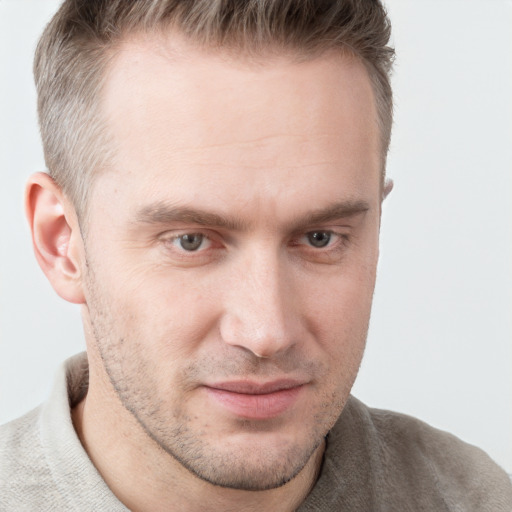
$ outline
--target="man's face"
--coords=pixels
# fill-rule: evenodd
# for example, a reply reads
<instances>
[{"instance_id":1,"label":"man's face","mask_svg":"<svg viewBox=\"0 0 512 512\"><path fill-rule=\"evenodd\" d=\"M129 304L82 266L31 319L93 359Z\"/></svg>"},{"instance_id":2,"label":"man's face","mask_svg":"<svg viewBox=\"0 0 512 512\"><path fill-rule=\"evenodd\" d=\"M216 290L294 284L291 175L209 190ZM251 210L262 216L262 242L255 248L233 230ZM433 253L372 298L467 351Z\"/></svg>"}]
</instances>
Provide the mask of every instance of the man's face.
<instances>
[{"instance_id":1,"label":"man's face","mask_svg":"<svg viewBox=\"0 0 512 512\"><path fill-rule=\"evenodd\" d=\"M115 394L153 440L196 475L217 485L253 490L277 487L298 473L321 443L344 406L359 367L365 344L377 263L380 208L380 148L372 90L363 66L356 60L333 53L301 63L284 56L253 62L198 50L176 41L172 56L165 41L148 40L125 43L109 70L103 108L117 151L113 168L97 178L91 195L86 249L87 259L84 319L90 352L100 354L91 370L91 388L96 375L107 374L113 386L103 392Z\"/></svg>"}]
</instances>

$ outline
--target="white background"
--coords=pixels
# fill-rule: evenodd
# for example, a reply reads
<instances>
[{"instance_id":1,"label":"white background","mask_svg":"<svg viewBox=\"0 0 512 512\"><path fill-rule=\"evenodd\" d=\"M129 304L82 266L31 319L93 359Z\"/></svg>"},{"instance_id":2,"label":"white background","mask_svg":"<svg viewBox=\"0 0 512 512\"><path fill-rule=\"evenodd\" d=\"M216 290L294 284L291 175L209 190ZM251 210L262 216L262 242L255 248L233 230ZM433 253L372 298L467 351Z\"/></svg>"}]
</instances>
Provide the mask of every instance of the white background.
<instances>
[{"instance_id":1,"label":"white background","mask_svg":"<svg viewBox=\"0 0 512 512\"><path fill-rule=\"evenodd\" d=\"M401 411L418 417L487 450L508 472L512 472L512 2L503 0L387 0L397 52L395 78L396 118L388 169L396 187L384 206L381 259L367 353L353 393L369 405ZM37 37L59 2L55 0L0 0L0 423L16 417L47 397L59 361L84 348L78 308L58 299L34 261L22 208L23 185L29 173L45 169L36 122L34 90L30 65Z\"/></svg>"}]
</instances>

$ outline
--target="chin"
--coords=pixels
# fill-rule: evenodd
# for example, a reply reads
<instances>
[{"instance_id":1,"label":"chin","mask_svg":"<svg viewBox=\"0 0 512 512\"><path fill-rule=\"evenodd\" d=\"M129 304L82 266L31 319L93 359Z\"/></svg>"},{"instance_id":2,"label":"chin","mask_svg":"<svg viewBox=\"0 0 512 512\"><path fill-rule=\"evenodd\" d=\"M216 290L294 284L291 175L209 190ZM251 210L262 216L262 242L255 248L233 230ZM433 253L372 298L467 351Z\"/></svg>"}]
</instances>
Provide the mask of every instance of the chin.
<instances>
[{"instance_id":1,"label":"chin","mask_svg":"<svg viewBox=\"0 0 512 512\"><path fill-rule=\"evenodd\" d=\"M315 452L320 443L305 450L303 447L290 448L271 451L265 445L249 447L245 450L240 450L235 456L232 452L228 456L214 457L205 464L200 461L187 462L180 461L188 470L201 479L215 486L237 490L252 491L264 491L279 488L291 481L303 470Z\"/></svg>"},{"instance_id":2,"label":"chin","mask_svg":"<svg viewBox=\"0 0 512 512\"><path fill-rule=\"evenodd\" d=\"M191 432L182 426L178 435L164 440L155 439L162 449L198 478L215 486L248 491L262 491L278 488L295 478L307 464L319 446L323 443L324 437L317 432L302 432L299 438L285 429L263 431L251 422L245 422L246 432L218 434L210 437L196 432Z\"/></svg>"}]
</instances>

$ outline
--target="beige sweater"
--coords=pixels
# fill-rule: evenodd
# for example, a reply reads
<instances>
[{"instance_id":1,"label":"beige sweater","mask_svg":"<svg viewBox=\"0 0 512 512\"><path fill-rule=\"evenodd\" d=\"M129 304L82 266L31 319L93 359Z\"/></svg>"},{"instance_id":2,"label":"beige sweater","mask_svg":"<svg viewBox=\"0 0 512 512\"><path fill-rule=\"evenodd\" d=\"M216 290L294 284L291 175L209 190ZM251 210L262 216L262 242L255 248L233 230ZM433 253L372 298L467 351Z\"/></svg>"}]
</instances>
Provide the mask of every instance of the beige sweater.
<instances>
[{"instance_id":1,"label":"beige sweater","mask_svg":"<svg viewBox=\"0 0 512 512\"><path fill-rule=\"evenodd\" d=\"M352 397L329 435L320 478L298 512L346 511L353 512L445 512L512 512L512 486L506 474L482 451L413 418L386 411L371 409ZM50 399L32 412L0 428L0 512L46 511L115 512L128 510L115 497L97 472L83 449L71 423L69 404L76 403L86 386L86 360L83 354L68 360L60 371Z\"/></svg>"}]
</instances>

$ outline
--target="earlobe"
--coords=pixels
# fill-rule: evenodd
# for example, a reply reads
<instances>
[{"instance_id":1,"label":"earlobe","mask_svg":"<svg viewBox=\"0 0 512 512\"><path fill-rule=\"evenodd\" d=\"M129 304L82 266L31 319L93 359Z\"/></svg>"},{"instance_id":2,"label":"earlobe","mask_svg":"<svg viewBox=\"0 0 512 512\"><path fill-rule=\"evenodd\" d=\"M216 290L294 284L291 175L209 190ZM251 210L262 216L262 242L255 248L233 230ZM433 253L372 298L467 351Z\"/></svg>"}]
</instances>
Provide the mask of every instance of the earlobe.
<instances>
[{"instance_id":1,"label":"earlobe","mask_svg":"<svg viewBox=\"0 0 512 512\"><path fill-rule=\"evenodd\" d=\"M60 188L49 175L42 173L37 173L30 177L26 187L25 200L25 209L32 235L33 246L36 258L41 268L57 293L66 300L73 303L81 304L85 302L82 286L82 239L75 211L70 202L66 200Z\"/></svg>"}]
</instances>

